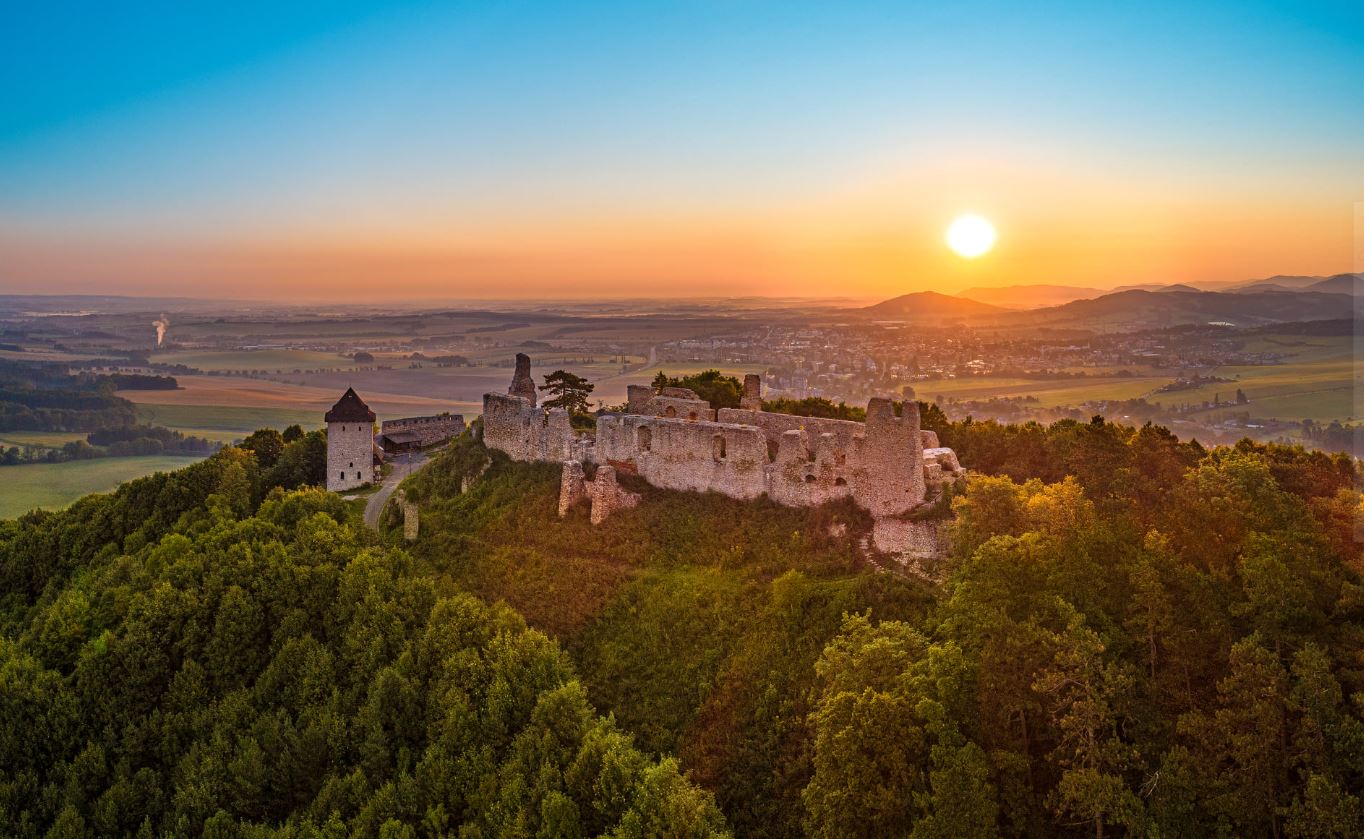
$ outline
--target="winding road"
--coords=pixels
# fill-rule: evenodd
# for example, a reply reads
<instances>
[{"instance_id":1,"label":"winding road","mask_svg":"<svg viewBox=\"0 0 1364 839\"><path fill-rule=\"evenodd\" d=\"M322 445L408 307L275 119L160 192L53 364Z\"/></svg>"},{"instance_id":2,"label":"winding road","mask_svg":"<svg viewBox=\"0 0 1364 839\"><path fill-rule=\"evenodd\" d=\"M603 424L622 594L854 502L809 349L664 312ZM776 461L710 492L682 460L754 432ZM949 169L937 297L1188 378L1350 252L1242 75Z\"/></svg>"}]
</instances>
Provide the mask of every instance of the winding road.
<instances>
[{"instance_id":1,"label":"winding road","mask_svg":"<svg viewBox=\"0 0 1364 839\"><path fill-rule=\"evenodd\" d=\"M380 515L387 501L402 480L423 466L428 460L425 452L419 451L395 455L389 462L393 468L383 480L381 488L367 500L364 513L364 521L370 528L377 529Z\"/></svg>"}]
</instances>

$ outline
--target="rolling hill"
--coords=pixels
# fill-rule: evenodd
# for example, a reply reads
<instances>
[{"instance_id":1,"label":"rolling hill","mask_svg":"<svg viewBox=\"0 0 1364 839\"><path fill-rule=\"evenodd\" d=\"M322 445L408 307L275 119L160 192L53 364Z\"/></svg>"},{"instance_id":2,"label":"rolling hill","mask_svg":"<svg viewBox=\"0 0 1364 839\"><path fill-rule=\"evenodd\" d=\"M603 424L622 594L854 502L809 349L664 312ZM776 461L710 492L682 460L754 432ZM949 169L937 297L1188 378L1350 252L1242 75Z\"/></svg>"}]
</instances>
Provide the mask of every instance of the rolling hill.
<instances>
[{"instance_id":1,"label":"rolling hill","mask_svg":"<svg viewBox=\"0 0 1364 839\"><path fill-rule=\"evenodd\" d=\"M893 320L918 320L971 319L1004 313L1006 309L978 301L927 291L902 295L855 311L869 318Z\"/></svg>"},{"instance_id":2,"label":"rolling hill","mask_svg":"<svg viewBox=\"0 0 1364 839\"><path fill-rule=\"evenodd\" d=\"M1348 318L1356 307L1354 299L1344 294L1261 292L1236 293L1132 290L1107 295L1091 300L1081 300L1056 307L1017 314L1018 318L1032 325L1081 324L1125 329L1143 328L1215 321L1223 321L1239 325L1254 325L1266 323Z\"/></svg>"},{"instance_id":3,"label":"rolling hill","mask_svg":"<svg viewBox=\"0 0 1364 839\"><path fill-rule=\"evenodd\" d=\"M1352 274L1346 273L1333 276L1308 286L1306 290L1312 292L1353 295L1358 296L1364 294L1364 274L1356 273Z\"/></svg>"},{"instance_id":4,"label":"rolling hill","mask_svg":"<svg viewBox=\"0 0 1364 839\"><path fill-rule=\"evenodd\" d=\"M1049 284L1032 284L1001 287L974 287L958 293L957 297L1009 309L1032 309L1060 305L1081 299L1089 299L1109 293L1099 288Z\"/></svg>"}]
</instances>

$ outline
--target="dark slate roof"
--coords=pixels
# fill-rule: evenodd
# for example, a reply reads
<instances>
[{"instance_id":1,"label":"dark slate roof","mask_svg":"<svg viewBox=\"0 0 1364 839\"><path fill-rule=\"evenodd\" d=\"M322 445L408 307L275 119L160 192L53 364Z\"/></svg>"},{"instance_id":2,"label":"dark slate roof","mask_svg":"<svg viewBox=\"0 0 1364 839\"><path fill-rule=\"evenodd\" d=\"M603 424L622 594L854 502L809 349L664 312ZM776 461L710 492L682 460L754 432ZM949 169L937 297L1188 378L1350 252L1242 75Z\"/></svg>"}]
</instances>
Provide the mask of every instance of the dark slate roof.
<instances>
[{"instance_id":1,"label":"dark slate roof","mask_svg":"<svg viewBox=\"0 0 1364 839\"><path fill-rule=\"evenodd\" d=\"M389 443L394 444L419 443L422 439L422 435L417 432L386 432L380 436Z\"/></svg>"},{"instance_id":2,"label":"dark slate roof","mask_svg":"<svg viewBox=\"0 0 1364 839\"><path fill-rule=\"evenodd\" d=\"M335 405L324 416L324 422L373 422L376 418L375 414L356 393L353 388L348 388Z\"/></svg>"}]
</instances>

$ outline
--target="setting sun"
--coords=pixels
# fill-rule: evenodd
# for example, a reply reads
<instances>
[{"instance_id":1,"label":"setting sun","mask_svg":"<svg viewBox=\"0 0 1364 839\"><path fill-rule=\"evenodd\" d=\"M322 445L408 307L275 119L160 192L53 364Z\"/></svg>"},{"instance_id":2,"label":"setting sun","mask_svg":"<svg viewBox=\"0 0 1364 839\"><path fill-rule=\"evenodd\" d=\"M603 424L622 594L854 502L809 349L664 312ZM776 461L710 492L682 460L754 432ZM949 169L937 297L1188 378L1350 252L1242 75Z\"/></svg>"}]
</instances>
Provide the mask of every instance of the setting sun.
<instances>
[{"instance_id":1,"label":"setting sun","mask_svg":"<svg viewBox=\"0 0 1364 839\"><path fill-rule=\"evenodd\" d=\"M950 248L959 255L966 258L976 258L988 252L993 246L996 240L996 230L989 220L979 215L969 214L958 217L951 225L946 232L946 241Z\"/></svg>"}]
</instances>

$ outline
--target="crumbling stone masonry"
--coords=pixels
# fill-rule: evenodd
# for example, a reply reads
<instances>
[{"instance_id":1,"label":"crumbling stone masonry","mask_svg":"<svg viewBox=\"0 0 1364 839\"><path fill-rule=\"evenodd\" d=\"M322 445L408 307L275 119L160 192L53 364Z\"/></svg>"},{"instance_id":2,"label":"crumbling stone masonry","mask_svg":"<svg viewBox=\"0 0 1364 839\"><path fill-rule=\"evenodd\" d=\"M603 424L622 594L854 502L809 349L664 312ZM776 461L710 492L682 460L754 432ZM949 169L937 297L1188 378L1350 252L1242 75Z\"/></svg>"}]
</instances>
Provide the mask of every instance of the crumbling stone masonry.
<instances>
[{"instance_id":1,"label":"crumbling stone masonry","mask_svg":"<svg viewBox=\"0 0 1364 839\"><path fill-rule=\"evenodd\" d=\"M871 399L865 423L762 412L758 376L745 377L744 408L715 410L688 389L630 386L625 413L598 416L595 436L575 436L564 411L537 409L533 402L518 396L484 395L484 442L518 460L565 462L560 501L561 516L584 496L592 499L594 523L638 500L616 486L616 471L634 472L656 487L689 491L713 491L739 500L766 496L786 506L814 506L845 497L869 512L879 527L872 540L878 549L930 559L943 551L940 528L909 521L908 514L931 502L964 474L952 450L939 446L936 434L920 430L917 403L905 402L898 416L890 399ZM583 463L597 463L597 477L589 484L583 480ZM517 379L530 370L523 371L518 357Z\"/></svg>"},{"instance_id":2,"label":"crumbling stone masonry","mask_svg":"<svg viewBox=\"0 0 1364 839\"><path fill-rule=\"evenodd\" d=\"M465 423L462 415L446 413L435 415L384 420L381 424L380 434L384 437L403 435L418 446L425 447L456 437L465 430Z\"/></svg>"},{"instance_id":3,"label":"crumbling stone masonry","mask_svg":"<svg viewBox=\"0 0 1364 839\"><path fill-rule=\"evenodd\" d=\"M575 459L563 462L559 503L559 517L565 517L571 508L586 499L590 504L590 520L593 525L599 524L616 511L638 506L639 494L622 489L617 482L615 469L609 465L597 467L593 482L585 481L583 464Z\"/></svg>"},{"instance_id":4,"label":"crumbling stone masonry","mask_svg":"<svg viewBox=\"0 0 1364 839\"><path fill-rule=\"evenodd\" d=\"M588 497L585 482L583 464L576 460L568 460L563 462L561 477L561 484L558 511L559 518L566 516L570 509L580 501Z\"/></svg>"},{"instance_id":5,"label":"crumbling stone masonry","mask_svg":"<svg viewBox=\"0 0 1364 839\"><path fill-rule=\"evenodd\" d=\"M419 512L416 504L404 498L401 503L403 516L403 530L405 542L414 542L419 536Z\"/></svg>"},{"instance_id":6,"label":"crumbling stone masonry","mask_svg":"<svg viewBox=\"0 0 1364 839\"><path fill-rule=\"evenodd\" d=\"M757 374L746 374L744 380L740 408L758 411L762 410L761 387L761 376Z\"/></svg>"},{"instance_id":7,"label":"crumbling stone masonry","mask_svg":"<svg viewBox=\"0 0 1364 839\"><path fill-rule=\"evenodd\" d=\"M636 493L625 490L618 485L614 468L608 465L599 466L592 482L588 486L588 493L591 501L590 520L593 525L599 524L616 511L636 507L641 497Z\"/></svg>"},{"instance_id":8,"label":"crumbling stone masonry","mask_svg":"<svg viewBox=\"0 0 1364 839\"><path fill-rule=\"evenodd\" d=\"M537 403L537 390L530 372L530 357L523 353L518 353L515 357L515 368L512 382L508 391L509 395L520 397L529 401L533 408Z\"/></svg>"}]
</instances>

